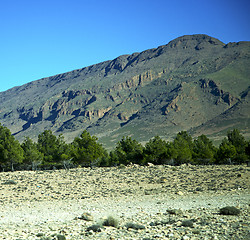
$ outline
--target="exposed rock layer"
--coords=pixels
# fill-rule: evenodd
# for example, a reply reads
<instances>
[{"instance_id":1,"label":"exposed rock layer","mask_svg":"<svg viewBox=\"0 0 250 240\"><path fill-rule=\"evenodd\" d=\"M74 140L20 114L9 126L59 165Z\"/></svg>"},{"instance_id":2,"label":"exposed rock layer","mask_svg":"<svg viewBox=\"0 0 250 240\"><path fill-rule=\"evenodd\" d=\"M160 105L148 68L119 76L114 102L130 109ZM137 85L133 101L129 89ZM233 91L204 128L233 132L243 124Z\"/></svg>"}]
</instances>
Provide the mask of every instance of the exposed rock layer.
<instances>
[{"instance_id":1,"label":"exposed rock layer","mask_svg":"<svg viewBox=\"0 0 250 240\"><path fill-rule=\"evenodd\" d=\"M142 142L148 140L155 135L159 135L168 139L174 136L180 130L190 130L194 135L205 133L224 136L226 131L234 127L240 129L247 137L249 133L250 110L248 97L249 86L250 42L242 42L225 44L218 40L209 36L199 34L177 38L164 46L129 55L123 55L115 59L73 71L42 79L0 93L0 121L12 131L18 139L22 140L24 136L29 136L36 140L37 135L46 129L50 129L57 134L64 134L66 140L71 141L85 129L96 135L108 147L112 147L124 135L130 135ZM211 122L213 122L213 131L211 132ZM242 118L232 117L238 115Z\"/></svg>"}]
</instances>

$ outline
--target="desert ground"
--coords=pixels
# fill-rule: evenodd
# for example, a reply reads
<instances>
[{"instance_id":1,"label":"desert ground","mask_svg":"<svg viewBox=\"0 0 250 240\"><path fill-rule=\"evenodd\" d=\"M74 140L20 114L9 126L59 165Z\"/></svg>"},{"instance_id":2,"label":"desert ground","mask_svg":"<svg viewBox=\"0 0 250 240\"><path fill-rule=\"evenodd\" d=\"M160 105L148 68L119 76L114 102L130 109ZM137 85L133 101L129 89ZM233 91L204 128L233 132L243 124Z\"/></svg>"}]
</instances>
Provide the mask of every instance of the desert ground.
<instances>
[{"instance_id":1,"label":"desert ground","mask_svg":"<svg viewBox=\"0 0 250 240\"><path fill-rule=\"evenodd\" d=\"M250 220L249 216L250 202L249 186L250 168L245 165L237 166L230 165L212 166L194 166L190 165L172 166L156 166L152 165L146 166L131 165L126 167L88 168L79 168L67 170L0 172L0 239L25 239L49 240L56 239L60 240L67 239L139 239L143 240L156 239L181 239L185 240L204 239L250 239ZM228 206L232 206L239 210L228 215L221 213L221 209Z\"/></svg>"}]
</instances>

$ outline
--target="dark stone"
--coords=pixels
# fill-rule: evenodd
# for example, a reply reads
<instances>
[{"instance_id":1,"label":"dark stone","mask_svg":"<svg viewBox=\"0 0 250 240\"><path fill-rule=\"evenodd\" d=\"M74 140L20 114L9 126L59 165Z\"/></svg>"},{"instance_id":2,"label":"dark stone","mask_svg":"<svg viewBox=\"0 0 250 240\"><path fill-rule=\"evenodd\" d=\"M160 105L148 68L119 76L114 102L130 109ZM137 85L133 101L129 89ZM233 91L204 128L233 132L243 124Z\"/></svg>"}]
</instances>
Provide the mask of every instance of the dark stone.
<instances>
[{"instance_id":1,"label":"dark stone","mask_svg":"<svg viewBox=\"0 0 250 240\"><path fill-rule=\"evenodd\" d=\"M202 221L198 223L202 226L210 225L209 224L207 221L203 220Z\"/></svg>"},{"instance_id":2,"label":"dark stone","mask_svg":"<svg viewBox=\"0 0 250 240\"><path fill-rule=\"evenodd\" d=\"M8 185L15 185L18 183L13 180L8 180L3 183L1 184Z\"/></svg>"},{"instance_id":3,"label":"dark stone","mask_svg":"<svg viewBox=\"0 0 250 240\"><path fill-rule=\"evenodd\" d=\"M200 234L200 230L196 229L195 229L191 232L194 234Z\"/></svg>"},{"instance_id":4,"label":"dark stone","mask_svg":"<svg viewBox=\"0 0 250 240\"><path fill-rule=\"evenodd\" d=\"M186 220L182 221L182 222L181 226L188 227L193 227L193 221L189 220Z\"/></svg>"},{"instance_id":5,"label":"dark stone","mask_svg":"<svg viewBox=\"0 0 250 240\"><path fill-rule=\"evenodd\" d=\"M44 233L39 233L35 236L40 237L44 236Z\"/></svg>"},{"instance_id":6,"label":"dark stone","mask_svg":"<svg viewBox=\"0 0 250 240\"><path fill-rule=\"evenodd\" d=\"M127 224L126 225L127 229L131 228L136 230L145 229L145 226L139 224L133 223L129 223Z\"/></svg>"},{"instance_id":7,"label":"dark stone","mask_svg":"<svg viewBox=\"0 0 250 240\"><path fill-rule=\"evenodd\" d=\"M240 214L240 210L233 206L227 206L225 207L220 209L220 214L225 215L238 215Z\"/></svg>"},{"instance_id":8,"label":"dark stone","mask_svg":"<svg viewBox=\"0 0 250 240\"><path fill-rule=\"evenodd\" d=\"M166 211L170 214L177 215L181 215L183 213L182 210L178 209L169 209Z\"/></svg>"},{"instance_id":9,"label":"dark stone","mask_svg":"<svg viewBox=\"0 0 250 240\"><path fill-rule=\"evenodd\" d=\"M86 221L93 221L93 216L89 213L83 213L81 217L78 218Z\"/></svg>"},{"instance_id":10,"label":"dark stone","mask_svg":"<svg viewBox=\"0 0 250 240\"><path fill-rule=\"evenodd\" d=\"M163 225L172 224L176 222L175 220L169 219L168 220L164 220L152 222L148 225L153 226Z\"/></svg>"}]
</instances>

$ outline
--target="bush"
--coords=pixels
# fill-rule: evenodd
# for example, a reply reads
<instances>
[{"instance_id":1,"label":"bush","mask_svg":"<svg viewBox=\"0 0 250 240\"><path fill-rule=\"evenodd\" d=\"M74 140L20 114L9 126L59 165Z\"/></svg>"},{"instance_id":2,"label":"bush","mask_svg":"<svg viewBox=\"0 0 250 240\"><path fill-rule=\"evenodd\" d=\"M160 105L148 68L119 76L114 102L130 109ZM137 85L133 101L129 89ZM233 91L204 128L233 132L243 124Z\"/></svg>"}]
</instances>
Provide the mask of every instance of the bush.
<instances>
[{"instance_id":1,"label":"bush","mask_svg":"<svg viewBox=\"0 0 250 240\"><path fill-rule=\"evenodd\" d=\"M89 226L86 231L91 231L92 230L94 232L101 232L101 229L103 227L99 224L94 224L90 226Z\"/></svg>"},{"instance_id":2,"label":"bush","mask_svg":"<svg viewBox=\"0 0 250 240\"><path fill-rule=\"evenodd\" d=\"M185 227L193 227L193 221L191 220L186 220L182 221L182 224L181 225Z\"/></svg>"},{"instance_id":3,"label":"bush","mask_svg":"<svg viewBox=\"0 0 250 240\"><path fill-rule=\"evenodd\" d=\"M103 221L103 226L111 226L117 228L119 224L119 221L111 216L108 217L108 218Z\"/></svg>"},{"instance_id":4,"label":"bush","mask_svg":"<svg viewBox=\"0 0 250 240\"><path fill-rule=\"evenodd\" d=\"M238 215L240 214L240 210L233 206L228 206L220 209L220 214L225 215Z\"/></svg>"}]
</instances>

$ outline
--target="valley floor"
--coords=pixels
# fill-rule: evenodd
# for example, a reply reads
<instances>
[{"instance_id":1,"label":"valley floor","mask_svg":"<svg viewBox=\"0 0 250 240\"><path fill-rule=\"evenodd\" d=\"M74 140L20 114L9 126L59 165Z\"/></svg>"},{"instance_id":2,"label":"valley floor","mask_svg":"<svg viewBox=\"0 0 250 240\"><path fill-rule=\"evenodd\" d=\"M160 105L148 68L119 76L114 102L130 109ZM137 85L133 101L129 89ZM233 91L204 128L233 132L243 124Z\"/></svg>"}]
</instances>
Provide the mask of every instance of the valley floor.
<instances>
[{"instance_id":1,"label":"valley floor","mask_svg":"<svg viewBox=\"0 0 250 240\"><path fill-rule=\"evenodd\" d=\"M250 239L250 220L249 216L250 202L249 186L250 168L246 166L200 166L184 165L176 167L170 166L143 166L132 165L127 167L99 168L82 168L69 170L7 172L0 173L0 239L88 239L191 239ZM108 215L119 221L118 227L104 226L97 226L97 229L90 230L89 227L102 222ZM220 209L227 206L234 206L241 211L239 215L220 215ZM89 213L92 218L87 221L81 218L84 213Z\"/></svg>"}]
</instances>

